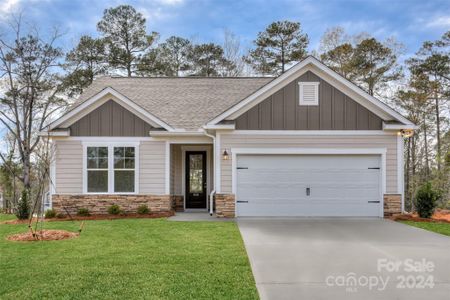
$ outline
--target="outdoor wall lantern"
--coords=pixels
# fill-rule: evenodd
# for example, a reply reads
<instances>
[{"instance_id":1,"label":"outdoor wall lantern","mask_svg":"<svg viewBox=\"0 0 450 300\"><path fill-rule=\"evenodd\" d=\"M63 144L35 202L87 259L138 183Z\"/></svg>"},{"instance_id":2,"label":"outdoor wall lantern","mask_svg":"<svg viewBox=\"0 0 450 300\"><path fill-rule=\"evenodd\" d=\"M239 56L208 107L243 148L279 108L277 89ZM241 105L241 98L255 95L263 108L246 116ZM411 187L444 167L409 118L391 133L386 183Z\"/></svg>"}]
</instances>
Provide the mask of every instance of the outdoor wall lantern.
<instances>
[{"instance_id":1,"label":"outdoor wall lantern","mask_svg":"<svg viewBox=\"0 0 450 300\"><path fill-rule=\"evenodd\" d=\"M414 135L414 130L408 129L404 129L400 131L399 134L400 135L404 138L408 138Z\"/></svg>"},{"instance_id":2,"label":"outdoor wall lantern","mask_svg":"<svg viewBox=\"0 0 450 300\"><path fill-rule=\"evenodd\" d=\"M229 155L226 149L225 151L224 149L223 154L223 160L229 160Z\"/></svg>"}]
</instances>

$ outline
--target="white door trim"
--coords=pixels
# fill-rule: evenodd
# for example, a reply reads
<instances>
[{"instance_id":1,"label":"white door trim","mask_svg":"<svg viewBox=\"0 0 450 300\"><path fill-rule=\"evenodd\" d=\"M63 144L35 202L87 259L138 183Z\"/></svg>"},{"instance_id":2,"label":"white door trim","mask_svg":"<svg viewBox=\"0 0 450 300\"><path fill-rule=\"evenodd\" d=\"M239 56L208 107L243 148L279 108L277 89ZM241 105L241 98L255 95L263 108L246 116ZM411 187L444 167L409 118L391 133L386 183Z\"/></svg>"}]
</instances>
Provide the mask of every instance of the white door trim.
<instances>
[{"instance_id":1,"label":"white door trim","mask_svg":"<svg viewBox=\"0 0 450 300\"><path fill-rule=\"evenodd\" d=\"M211 188L210 184L211 166L210 160L211 158L211 151L210 147L202 145L194 145L190 146L181 146L181 161L182 165L181 180L182 187L183 203L183 207L186 211L186 198L185 175L186 169L185 165L186 161L186 151L206 151L206 156L207 165L206 169L207 175L207 191L206 200L207 204L206 207L206 211L210 210L209 209L209 203L208 198L210 194Z\"/></svg>"},{"instance_id":2,"label":"white door trim","mask_svg":"<svg viewBox=\"0 0 450 300\"><path fill-rule=\"evenodd\" d=\"M238 200L237 189L237 155L242 154L272 154L281 155L285 154L312 155L360 155L369 154L381 156L381 176L380 199L380 217L384 217L384 196L386 189L386 158L387 148L231 148L232 162L232 192L235 196L235 214L237 217L237 208L236 201Z\"/></svg>"}]
</instances>

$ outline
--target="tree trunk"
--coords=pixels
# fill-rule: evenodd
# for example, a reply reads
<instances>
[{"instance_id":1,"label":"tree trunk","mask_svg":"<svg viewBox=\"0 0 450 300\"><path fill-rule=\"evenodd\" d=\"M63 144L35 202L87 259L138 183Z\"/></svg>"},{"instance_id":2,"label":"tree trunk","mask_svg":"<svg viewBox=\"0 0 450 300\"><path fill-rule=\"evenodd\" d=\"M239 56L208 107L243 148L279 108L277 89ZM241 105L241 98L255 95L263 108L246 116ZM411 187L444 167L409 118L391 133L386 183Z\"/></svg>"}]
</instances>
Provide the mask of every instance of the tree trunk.
<instances>
[{"instance_id":1,"label":"tree trunk","mask_svg":"<svg viewBox=\"0 0 450 300\"><path fill-rule=\"evenodd\" d=\"M405 194L407 198L405 199L407 203L411 203L410 192L410 179L411 159L411 150L412 142L411 144L411 139L412 138L408 139L407 148L405 170L405 182L406 192Z\"/></svg>"},{"instance_id":2,"label":"tree trunk","mask_svg":"<svg viewBox=\"0 0 450 300\"><path fill-rule=\"evenodd\" d=\"M440 126L440 112L439 101L436 91L435 94L435 110L436 124L436 128L437 152L437 167L439 172L441 169L441 142L440 131L441 133Z\"/></svg>"},{"instance_id":3,"label":"tree trunk","mask_svg":"<svg viewBox=\"0 0 450 300\"><path fill-rule=\"evenodd\" d=\"M424 131L424 140L425 158L425 164L426 169L425 171L427 181L429 177L429 172L430 168L429 163L429 153L428 144L427 129L426 118L426 114L423 115L424 119L423 123Z\"/></svg>"}]
</instances>

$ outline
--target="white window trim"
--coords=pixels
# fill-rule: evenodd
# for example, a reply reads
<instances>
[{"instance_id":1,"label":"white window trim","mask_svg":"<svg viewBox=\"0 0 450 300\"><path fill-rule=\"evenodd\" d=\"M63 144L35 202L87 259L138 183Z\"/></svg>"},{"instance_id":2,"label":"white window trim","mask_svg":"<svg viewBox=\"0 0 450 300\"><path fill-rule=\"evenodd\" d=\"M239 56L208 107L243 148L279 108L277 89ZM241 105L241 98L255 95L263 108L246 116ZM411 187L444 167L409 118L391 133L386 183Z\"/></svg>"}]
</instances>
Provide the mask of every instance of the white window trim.
<instances>
[{"instance_id":1,"label":"white window trim","mask_svg":"<svg viewBox=\"0 0 450 300\"><path fill-rule=\"evenodd\" d=\"M237 156L240 154L274 154L281 155L285 154L294 155L292 154L301 155L362 155L369 154L381 156L381 172L380 176L381 181L380 192L380 206L379 217L384 218L384 194L386 194L386 160L387 148L231 148L232 162L232 192L235 196L235 213L237 217L237 208L236 201L238 201L237 186Z\"/></svg>"},{"instance_id":2,"label":"white window trim","mask_svg":"<svg viewBox=\"0 0 450 300\"><path fill-rule=\"evenodd\" d=\"M134 194L138 194L139 192L139 142L83 142L83 194L97 194L101 195L108 194L119 194L123 195ZM114 192L114 157L113 153L114 147L135 147L135 188L134 192ZM87 147L108 147L108 192L87 192Z\"/></svg>"},{"instance_id":3,"label":"white window trim","mask_svg":"<svg viewBox=\"0 0 450 300\"><path fill-rule=\"evenodd\" d=\"M299 88L299 105L302 106L318 106L319 104L319 86L320 82L298 82ZM316 98L315 97L314 102L309 101L305 101L303 95L303 87L307 85L312 85L314 86Z\"/></svg>"}]
</instances>

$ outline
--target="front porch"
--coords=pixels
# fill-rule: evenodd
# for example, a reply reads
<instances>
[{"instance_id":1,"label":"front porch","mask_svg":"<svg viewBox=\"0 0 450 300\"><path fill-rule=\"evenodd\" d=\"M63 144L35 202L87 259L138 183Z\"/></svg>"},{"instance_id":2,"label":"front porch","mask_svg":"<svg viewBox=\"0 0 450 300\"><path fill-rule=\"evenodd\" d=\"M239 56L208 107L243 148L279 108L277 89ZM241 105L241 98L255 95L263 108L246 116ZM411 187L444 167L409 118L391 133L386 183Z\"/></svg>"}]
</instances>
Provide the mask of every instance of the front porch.
<instances>
[{"instance_id":1,"label":"front porch","mask_svg":"<svg viewBox=\"0 0 450 300\"><path fill-rule=\"evenodd\" d=\"M227 194L220 194L214 193L214 156L215 154L213 144L170 144L170 191L173 201L173 205L175 212L197 212L214 213L218 217L234 218L235 214L235 209L234 196ZM215 159L222 159L220 157Z\"/></svg>"}]
</instances>

